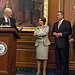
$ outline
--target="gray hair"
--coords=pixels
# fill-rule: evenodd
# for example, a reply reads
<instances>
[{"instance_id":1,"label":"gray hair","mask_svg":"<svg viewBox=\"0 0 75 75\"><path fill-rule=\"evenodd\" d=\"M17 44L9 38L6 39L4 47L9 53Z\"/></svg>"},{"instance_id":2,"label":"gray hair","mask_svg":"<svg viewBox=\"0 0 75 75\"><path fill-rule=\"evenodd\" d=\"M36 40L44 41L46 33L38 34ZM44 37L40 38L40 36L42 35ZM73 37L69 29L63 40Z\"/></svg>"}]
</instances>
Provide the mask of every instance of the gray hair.
<instances>
[{"instance_id":1,"label":"gray hair","mask_svg":"<svg viewBox=\"0 0 75 75\"><path fill-rule=\"evenodd\" d=\"M9 8L5 8L4 13L4 15L7 11L8 12L12 10Z\"/></svg>"}]
</instances>

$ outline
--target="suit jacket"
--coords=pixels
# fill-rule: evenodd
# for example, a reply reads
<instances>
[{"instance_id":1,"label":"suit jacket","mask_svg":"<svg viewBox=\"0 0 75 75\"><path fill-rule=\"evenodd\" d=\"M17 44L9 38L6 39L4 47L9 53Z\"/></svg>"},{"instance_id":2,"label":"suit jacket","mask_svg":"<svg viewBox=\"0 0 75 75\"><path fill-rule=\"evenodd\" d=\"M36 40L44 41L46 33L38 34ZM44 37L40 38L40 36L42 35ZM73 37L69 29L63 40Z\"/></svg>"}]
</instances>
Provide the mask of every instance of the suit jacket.
<instances>
[{"instance_id":1,"label":"suit jacket","mask_svg":"<svg viewBox=\"0 0 75 75\"><path fill-rule=\"evenodd\" d=\"M16 27L15 22L16 24L16 20L14 18L10 18L11 26L11 28L15 28L17 31L18 32L19 32L17 28ZM4 26L5 22L4 24L5 20L3 16L1 19L0 17L0 25L3 24Z\"/></svg>"},{"instance_id":2,"label":"suit jacket","mask_svg":"<svg viewBox=\"0 0 75 75\"><path fill-rule=\"evenodd\" d=\"M49 30L49 26L44 25L43 30L43 32L41 33L39 33L40 29L39 31L40 27L41 26L36 27L35 32L33 33L37 33L35 45L36 46L40 45L39 44L39 38L41 38L42 36L43 40L43 44L46 45L50 45L50 42L48 36Z\"/></svg>"},{"instance_id":3,"label":"suit jacket","mask_svg":"<svg viewBox=\"0 0 75 75\"><path fill-rule=\"evenodd\" d=\"M58 48L62 48L69 47L69 35L70 35L72 31L70 22L65 20L63 20L62 25L61 23L60 27L58 31L58 23L60 22L56 22L53 26L52 32L52 36L54 32L58 33L62 33L62 37L61 35L59 38L56 38L54 35L55 39L55 47L59 46L58 47Z\"/></svg>"},{"instance_id":4,"label":"suit jacket","mask_svg":"<svg viewBox=\"0 0 75 75\"><path fill-rule=\"evenodd\" d=\"M73 33L71 37L72 39L73 37L75 41L75 24L74 23L73 29ZM75 42L73 43L74 53L75 55Z\"/></svg>"}]
</instances>

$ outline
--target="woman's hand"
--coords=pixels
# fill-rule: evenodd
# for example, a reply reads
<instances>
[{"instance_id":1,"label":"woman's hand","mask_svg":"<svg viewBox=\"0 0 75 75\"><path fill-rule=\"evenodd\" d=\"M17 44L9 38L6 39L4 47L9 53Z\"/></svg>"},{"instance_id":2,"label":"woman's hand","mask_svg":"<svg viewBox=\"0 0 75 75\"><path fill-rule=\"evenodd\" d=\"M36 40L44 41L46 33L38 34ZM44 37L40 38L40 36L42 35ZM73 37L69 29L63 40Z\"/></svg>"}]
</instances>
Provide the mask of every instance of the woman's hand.
<instances>
[{"instance_id":1,"label":"woman's hand","mask_svg":"<svg viewBox=\"0 0 75 75\"><path fill-rule=\"evenodd\" d=\"M34 33L34 36L38 35L36 34L38 33Z\"/></svg>"}]
</instances>

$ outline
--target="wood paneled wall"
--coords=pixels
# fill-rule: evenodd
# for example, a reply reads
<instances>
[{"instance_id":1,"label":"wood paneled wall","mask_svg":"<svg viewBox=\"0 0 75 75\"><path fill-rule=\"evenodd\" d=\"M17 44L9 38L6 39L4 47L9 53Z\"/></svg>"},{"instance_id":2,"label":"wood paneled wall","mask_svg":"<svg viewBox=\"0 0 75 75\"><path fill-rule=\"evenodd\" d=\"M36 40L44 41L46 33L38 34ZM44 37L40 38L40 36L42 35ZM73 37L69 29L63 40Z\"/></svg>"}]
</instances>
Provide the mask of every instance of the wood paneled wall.
<instances>
[{"instance_id":1,"label":"wood paneled wall","mask_svg":"<svg viewBox=\"0 0 75 75\"><path fill-rule=\"evenodd\" d=\"M17 42L17 54L16 58L17 56L16 60L17 66L28 67L35 67L36 66L35 53L35 45L34 47L35 38L33 37L33 33L31 32L26 32L18 34L20 35L21 39L18 39Z\"/></svg>"},{"instance_id":2,"label":"wood paneled wall","mask_svg":"<svg viewBox=\"0 0 75 75\"><path fill-rule=\"evenodd\" d=\"M21 38L22 39L18 39L17 42L17 46L16 55L17 53L16 58L16 66L29 67L36 67L36 58L35 60L36 56L35 58L36 54L36 50L34 45L35 41L35 37L33 36L33 32L23 32L19 34ZM49 9L48 13L49 17L48 15L48 24L50 28L49 38L51 42L51 44L49 50L49 54L48 63L47 67L50 68L55 68L55 58L54 43L54 39L51 34L52 29L53 25L57 20L57 19L56 15L59 8L59 0L49 0L48 3L49 6L48 11ZM73 22L75 21L75 16L73 15L73 11L72 10L75 3L75 0L60 0L61 2L61 4L60 8L64 13L64 17L65 19L70 21L72 25L70 26L73 26ZM70 56L69 60L70 70L75 70L75 58L73 49L73 45L71 44L70 46L70 50L69 53L70 51L69 58Z\"/></svg>"}]
</instances>

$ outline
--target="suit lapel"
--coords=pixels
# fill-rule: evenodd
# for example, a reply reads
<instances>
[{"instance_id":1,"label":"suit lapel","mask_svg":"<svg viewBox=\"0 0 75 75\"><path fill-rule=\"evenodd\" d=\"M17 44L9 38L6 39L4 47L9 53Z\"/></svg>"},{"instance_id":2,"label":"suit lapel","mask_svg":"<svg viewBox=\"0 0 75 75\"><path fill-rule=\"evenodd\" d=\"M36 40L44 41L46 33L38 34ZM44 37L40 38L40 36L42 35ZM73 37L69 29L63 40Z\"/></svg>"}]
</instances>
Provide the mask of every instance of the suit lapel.
<instances>
[{"instance_id":1,"label":"suit lapel","mask_svg":"<svg viewBox=\"0 0 75 75\"><path fill-rule=\"evenodd\" d=\"M3 16L2 18L5 23L5 18Z\"/></svg>"},{"instance_id":2,"label":"suit lapel","mask_svg":"<svg viewBox=\"0 0 75 75\"><path fill-rule=\"evenodd\" d=\"M14 23L11 17L10 20L10 24L12 28L14 25Z\"/></svg>"},{"instance_id":3,"label":"suit lapel","mask_svg":"<svg viewBox=\"0 0 75 75\"><path fill-rule=\"evenodd\" d=\"M6 18L2 17L2 22L0 23L5 25L6 24L5 19Z\"/></svg>"},{"instance_id":4,"label":"suit lapel","mask_svg":"<svg viewBox=\"0 0 75 75\"><path fill-rule=\"evenodd\" d=\"M58 23L60 22L57 22L56 25L56 29L58 32Z\"/></svg>"},{"instance_id":5,"label":"suit lapel","mask_svg":"<svg viewBox=\"0 0 75 75\"><path fill-rule=\"evenodd\" d=\"M40 27L40 26L38 26L36 31L38 34Z\"/></svg>"},{"instance_id":6,"label":"suit lapel","mask_svg":"<svg viewBox=\"0 0 75 75\"><path fill-rule=\"evenodd\" d=\"M65 20L64 19L60 26L58 30L60 30L62 27ZM58 21L58 23L59 23L59 22Z\"/></svg>"},{"instance_id":7,"label":"suit lapel","mask_svg":"<svg viewBox=\"0 0 75 75\"><path fill-rule=\"evenodd\" d=\"M44 25L43 30L44 33L46 30L46 25Z\"/></svg>"},{"instance_id":8,"label":"suit lapel","mask_svg":"<svg viewBox=\"0 0 75 75\"><path fill-rule=\"evenodd\" d=\"M10 17L10 22L12 26L12 22Z\"/></svg>"}]
</instances>

